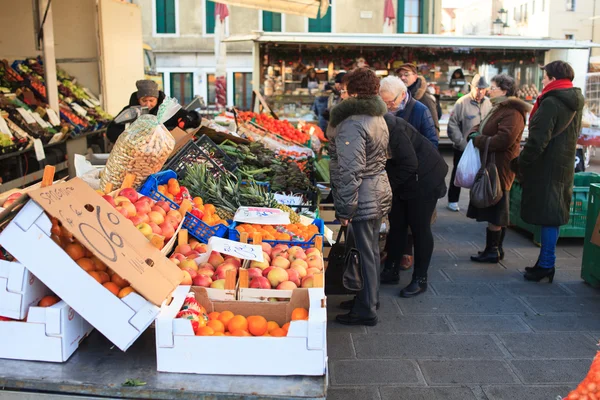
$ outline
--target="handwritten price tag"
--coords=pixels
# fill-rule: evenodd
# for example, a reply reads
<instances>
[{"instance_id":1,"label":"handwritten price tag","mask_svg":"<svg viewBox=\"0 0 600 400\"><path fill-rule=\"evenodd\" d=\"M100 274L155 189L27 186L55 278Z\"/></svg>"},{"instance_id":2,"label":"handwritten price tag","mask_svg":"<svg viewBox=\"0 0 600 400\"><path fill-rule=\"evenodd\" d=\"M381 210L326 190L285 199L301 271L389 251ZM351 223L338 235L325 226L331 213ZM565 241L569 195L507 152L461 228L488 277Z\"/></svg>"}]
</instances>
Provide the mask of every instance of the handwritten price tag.
<instances>
[{"instance_id":1,"label":"handwritten price tag","mask_svg":"<svg viewBox=\"0 0 600 400\"><path fill-rule=\"evenodd\" d=\"M234 217L234 221L238 222L268 225L285 225L290 224L289 214L288 213L278 209L253 207L239 207Z\"/></svg>"},{"instance_id":2,"label":"handwritten price tag","mask_svg":"<svg viewBox=\"0 0 600 400\"><path fill-rule=\"evenodd\" d=\"M212 237L208 242L208 246L210 250L229 255L243 259L262 262L263 260L263 253L262 246L243 243L233 241L216 237Z\"/></svg>"},{"instance_id":3,"label":"handwritten price tag","mask_svg":"<svg viewBox=\"0 0 600 400\"><path fill-rule=\"evenodd\" d=\"M295 206L302 205L303 203L303 196L301 195L296 196L292 195L287 195L276 193L275 192L274 196L278 203L285 205L291 206Z\"/></svg>"}]
</instances>

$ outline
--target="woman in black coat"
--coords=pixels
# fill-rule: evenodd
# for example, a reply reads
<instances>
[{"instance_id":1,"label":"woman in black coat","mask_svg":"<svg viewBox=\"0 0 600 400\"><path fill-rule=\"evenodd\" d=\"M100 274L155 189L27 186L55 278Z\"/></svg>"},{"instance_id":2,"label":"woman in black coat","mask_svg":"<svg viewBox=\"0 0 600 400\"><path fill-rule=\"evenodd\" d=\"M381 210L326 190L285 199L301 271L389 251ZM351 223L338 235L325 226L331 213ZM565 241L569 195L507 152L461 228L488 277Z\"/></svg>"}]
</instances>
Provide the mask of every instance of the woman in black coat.
<instances>
[{"instance_id":1,"label":"woman in black coat","mask_svg":"<svg viewBox=\"0 0 600 400\"><path fill-rule=\"evenodd\" d=\"M427 290L427 273L433 250L434 242L431 230L431 221L438 199L445 196L447 189L445 182L448 166L435 147L413 127L401 118L388 114L384 116L390 135L389 144L390 158L387 162L386 169L393 194L392 210L389 215L390 229L387 239L386 246L388 255L381 276L381 283L399 283L400 262L407 238L408 225L410 226L414 240L414 268L411 283L401 291L400 296L405 298L415 296Z\"/></svg>"}]
</instances>

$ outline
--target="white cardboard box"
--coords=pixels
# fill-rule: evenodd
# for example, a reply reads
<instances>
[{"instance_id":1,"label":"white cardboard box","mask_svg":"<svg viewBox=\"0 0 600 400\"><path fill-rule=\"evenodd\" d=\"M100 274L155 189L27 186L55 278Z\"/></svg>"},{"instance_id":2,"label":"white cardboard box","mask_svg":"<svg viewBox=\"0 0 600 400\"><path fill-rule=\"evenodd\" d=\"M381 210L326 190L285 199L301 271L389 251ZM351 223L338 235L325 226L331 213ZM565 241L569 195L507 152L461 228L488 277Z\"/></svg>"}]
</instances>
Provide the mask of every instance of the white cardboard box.
<instances>
[{"instance_id":1,"label":"white cardboard box","mask_svg":"<svg viewBox=\"0 0 600 400\"><path fill-rule=\"evenodd\" d=\"M183 277L181 271L141 235L132 224L121 215L109 210L109 205L80 179L76 178L71 181L38 190L28 195L35 200L29 200L0 235L0 244L24 265L56 294L124 352L155 319L159 312L159 307L177 286ZM95 255L132 285L137 293L132 293L121 299L111 293L80 267L50 238L52 222L38 201L44 206L49 213L71 228L70 232Z\"/></svg>"},{"instance_id":2,"label":"white cardboard box","mask_svg":"<svg viewBox=\"0 0 600 400\"><path fill-rule=\"evenodd\" d=\"M53 293L38 279L21 264L18 262L12 262L0 260L0 316L20 320L24 320L31 305L36 305L44 297Z\"/></svg>"},{"instance_id":3,"label":"white cardboard box","mask_svg":"<svg viewBox=\"0 0 600 400\"><path fill-rule=\"evenodd\" d=\"M182 306L186 295L190 290L190 286L180 286L174 293L174 298L169 306L163 306L156 322L157 371L167 372L226 375L262 375L279 376L300 375L321 376L326 374L327 362L326 328L327 320L325 300L322 289L300 289L295 291L289 303L211 302L203 288L191 288L197 299L209 312L229 310L235 314L248 315L262 315L269 320L274 320L281 325L291 319L291 313L295 307L304 307L309 309L309 321L291 321L287 337L241 337L223 336L219 337L195 336L189 320L174 318Z\"/></svg>"},{"instance_id":4,"label":"white cardboard box","mask_svg":"<svg viewBox=\"0 0 600 400\"><path fill-rule=\"evenodd\" d=\"M53 362L64 362L74 353L83 339L93 330L92 326L63 301L47 308L39 307L31 307L28 314L27 321L0 321L0 358Z\"/></svg>"}]
</instances>

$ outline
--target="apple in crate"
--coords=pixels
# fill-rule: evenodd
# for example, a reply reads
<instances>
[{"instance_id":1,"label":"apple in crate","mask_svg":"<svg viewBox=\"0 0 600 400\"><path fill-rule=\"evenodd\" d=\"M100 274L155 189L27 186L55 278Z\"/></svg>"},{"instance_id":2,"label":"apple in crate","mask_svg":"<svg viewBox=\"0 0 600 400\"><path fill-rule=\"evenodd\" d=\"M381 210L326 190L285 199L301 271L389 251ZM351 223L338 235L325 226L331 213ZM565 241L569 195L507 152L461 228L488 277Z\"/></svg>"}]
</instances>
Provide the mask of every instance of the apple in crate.
<instances>
[{"instance_id":1,"label":"apple in crate","mask_svg":"<svg viewBox=\"0 0 600 400\"><path fill-rule=\"evenodd\" d=\"M212 270L213 272L215 271L215 267L212 264L208 263L203 263L199 265L200 270L201 269L205 269L206 268Z\"/></svg>"},{"instance_id":2,"label":"apple in crate","mask_svg":"<svg viewBox=\"0 0 600 400\"><path fill-rule=\"evenodd\" d=\"M162 235L168 240L174 236L175 232L175 227L169 223L167 222L163 222L163 223L159 225L159 226L162 231Z\"/></svg>"},{"instance_id":3,"label":"apple in crate","mask_svg":"<svg viewBox=\"0 0 600 400\"><path fill-rule=\"evenodd\" d=\"M301 278L299 272L295 270L291 269L289 269L287 270L288 276L288 280L296 285L296 287L300 287L301 282Z\"/></svg>"},{"instance_id":4,"label":"apple in crate","mask_svg":"<svg viewBox=\"0 0 600 400\"><path fill-rule=\"evenodd\" d=\"M153 232L152 228L149 224L143 223L140 224L135 227L146 237L154 233Z\"/></svg>"},{"instance_id":5,"label":"apple in crate","mask_svg":"<svg viewBox=\"0 0 600 400\"><path fill-rule=\"evenodd\" d=\"M314 286L314 279L313 275L309 275L311 276L306 276L306 277L302 279L301 287L304 288L313 288Z\"/></svg>"},{"instance_id":6,"label":"apple in crate","mask_svg":"<svg viewBox=\"0 0 600 400\"><path fill-rule=\"evenodd\" d=\"M267 278L271 284L272 287L276 287L282 282L288 281L288 274L286 270L282 268L278 267L274 267L271 271L268 272Z\"/></svg>"},{"instance_id":7,"label":"apple in crate","mask_svg":"<svg viewBox=\"0 0 600 400\"><path fill-rule=\"evenodd\" d=\"M324 269L323 268L323 265L321 255L316 253L311 253L308 257L306 261L309 268L316 268L320 270Z\"/></svg>"},{"instance_id":8,"label":"apple in crate","mask_svg":"<svg viewBox=\"0 0 600 400\"><path fill-rule=\"evenodd\" d=\"M262 273L263 271L259 268L249 268L248 271L248 275L249 279L251 279L255 277L262 277Z\"/></svg>"},{"instance_id":9,"label":"apple in crate","mask_svg":"<svg viewBox=\"0 0 600 400\"><path fill-rule=\"evenodd\" d=\"M272 266L278 267L284 269L288 269L290 266L290 261L287 259L281 256L276 256L271 263Z\"/></svg>"},{"instance_id":10,"label":"apple in crate","mask_svg":"<svg viewBox=\"0 0 600 400\"><path fill-rule=\"evenodd\" d=\"M261 244L264 254L265 252L270 258L271 256L272 250L272 246L269 243L263 242Z\"/></svg>"},{"instance_id":11,"label":"apple in crate","mask_svg":"<svg viewBox=\"0 0 600 400\"><path fill-rule=\"evenodd\" d=\"M179 267L181 269L190 268L196 271L199 269L196 263L193 259L185 259L185 260L180 262Z\"/></svg>"},{"instance_id":12,"label":"apple in crate","mask_svg":"<svg viewBox=\"0 0 600 400\"><path fill-rule=\"evenodd\" d=\"M251 279L249 286L250 288L261 289L271 289L271 285L268 279L264 277L263 278L262 276Z\"/></svg>"},{"instance_id":13,"label":"apple in crate","mask_svg":"<svg viewBox=\"0 0 600 400\"><path fill-rule=\"evenodd\" d=\"M223 264L225 260L224 259L219 252L213 251L212 251L209 257L208 262L209 263L216 268L222 264Z\"/></svg>"},{"instance_id":14,"label":"apple in crate","mask_svg":"<svg viewBox=\"0 0 600 400\"><path fill-rule=\"evenodd\" d=\"M162 208L165 213L165 214L172 210L171 209L170 204L166 201L161 200L161 201L156 202L156 206Z\"/></svg>"},{"instance_id":15,"label":"apple in crate","mask_svg":"<svg viewBox=\"0 0 600 400\"><path fill-rule=\"evenodd\" d=\"M112 196L108 195L103 195L102 198L108 202L112 207L116 208L116 204L114 198ZM6 201L5 203L5 207L7 207L6 205Z\"/></svg>"},{"instance_id":16,"label":"apple in crate","mask_svg":"<svg viewBox=\"0 0 600 400\"><path fill-rule=\"evenodd\" d=\"M237 270L235 266L231 264L227 263L222 263L224 264L219 265L216 270L214 276L218 279L216 280L225 279L227 271L231 270L235 272L237 272Z\"/></svg>"},{"instance_id":17,"label":"apple in crate","mask_svg":"<svg viewBox=\"0 0 600 400\"><path fill-rule=\"evenodd\" d=\"M307 259L307 255L305 254L304 249L298 246L293 246L288 250L289 260L292 262L297 259L301 259L303 260Z\"/></svg>"},{"instance_id":18,"label":"apple in crate","mask_svg":"<svg viewBox=\"0 0 600 400\"><path fill-rule=\"evenodd\" d=\"M174 249L175 253L179 253L184 255L184 256L188 257L189 253L190 253L193 251L190 245L188 244L180 244Z\"/></svg>"},{"instance_id":19,"label":"apple in crate","mask_svg":"<svg viewBox=\"0 0 600 400\"><path fill-rule=\"evenodd\" d=\"M127 198L131 203L133 203L137 201L139 196L135 189L131 188L126 188L119 191L118 196Z\"/></svg>"},{"instance_id":20,"label":"apple in crate","mask_svg":"<svg viewBox=\"0 0 600 400\"><path fill-rule=\"evenodd\" d=\"M316 248L310 248L306 250L305 254L308 256L309 256L314 253L318 256L320 257L321 256L321 252Z\"/></svg>"},{"instance_id":21,"label":"apple in crate","mask_svg":"<svg viewBox=\"0 0 600 400\"><path fill-rule=\"evenodd\" d=\"M192 278L188 271L182 270L184 277L180 284L181 285L192 285L193 281L192 280Z\"/></svg>"},{"instance_id":22,"label":"apple in crate","mask_svg":"<svg viewBox=\"0 0 600 400\"><path fill-rule=\"evenodd\" d=\"M276 267L270 266L265 269L264 269L262 273L263 277L267 277L269 272L274 268Z\"/></svg>"},{"instance_id":23,"label":"apple in crate","mask_svg":"<svg viewBox=\"0 0 600 400\"><path fill-rule=\"evenodd\" d=\"M152 204L147 201L141 200L137 200L134 205L138 214L147 214L151 212L151 205Z\"/></svg>"},{"instance_id":24,"label":"apple in crate","mask_svg":"<svg viewBox=\"0 0 600 400\"><path fill-rule=\"evenodd\" d=\"M152 229L153 233L157 234L162 235L162 229L156 224L152 222L148 222L148 224Z\"/></svg>"},{"instance_id":25,"label":"apple in crate","mask_svg":"<svg viewBox=\"0 0 600 400\"><path fill-rule=\"evenodd\" d=\"M294 283L290 281L283 281L285 282L281 282L277 287L278 290L293 290L297 288L297 285Z\"/></svg>"},{"instance_id":26,"label":"apple in crate","mask_svg":"<svg viewBox=\"0 0 600 400\"><path fill-rule=\"evenodd\" d=\"M157 212L163 216L164 217L166 217L166 213L164 209L161 207L157 205L155 205L151 207L150 211Z\"/></svg>"},{"instance_id":27,"label":"apple in crate","mask_svg":"<svg viewBox=\"0 0 600 400\"><path fill-rule=\"evenodd\" d=\"M307 275L305 276L311 276L313 275L321 272L321 270L317 268L308 268L307 271Z\"/></svg>"},{"instance_id":28,"label":"apple in crate","mask_svg":"<svg viewBox=\"0 0 600 400\"><path fill-rule=\"evenodd\" d=\"M213 282L211 278L205 275L197 275L193 280L193 285L196 286L207 287L205 288L211 287L211 286Z\"/></svg>"},{"instance_id":29,"label":"apple in crate","mask_svg":"<svg viewBox=\"0 0 600 400\"><path fill-rule=\"evenodd\" d=\"M214 270L211 265L211 268L203 267L198 269L198 271L197 271L199 275L203 275L211 278L212 279L215 274Z\"/></svg>"},{"instance_id":30,"label":"apple in crate","mask_svg":"<svg viewBox=\"0 0 600 400\"><path fill-rule=\"evenodd\" d=\"M258 262L260 261L252 261L250 264L250 268L258 268L264 271L270 266L268 262L266 261Z\"/></svg>"},{"instance_id":31,"label":"apple in crate","mask_svg":"<svg viewBox=\"0 0 600 400\"><path fill-rule=\"evenodd\" d=\"M195 279L198 275L197 271L191 268L182 268L182 270L187 271L190 275L192 279Z\"/></svg>"},{"instance_id":32,"label":"apple in crate","mask_svg":"<svg viewBox=\"0 0 600 400\"><path fill-rule=\"evenodd\" d=\"M225 288L225 279L218 279L220 280L216 280L211 283L210 288L212 288L224 290Z\"/></svg>"},{"instance_id":33,"label":"apple in crate","mask_svg":"<svg viewBox=\"0 0 600 400\"><path fill-rule=\"evenodd\" d=\"M231 256L226 256L224 262L230 264L234 265L237 268L235 269L239 269L241 266L241 261L239 258Z\"/></svg>"}]
</instances>

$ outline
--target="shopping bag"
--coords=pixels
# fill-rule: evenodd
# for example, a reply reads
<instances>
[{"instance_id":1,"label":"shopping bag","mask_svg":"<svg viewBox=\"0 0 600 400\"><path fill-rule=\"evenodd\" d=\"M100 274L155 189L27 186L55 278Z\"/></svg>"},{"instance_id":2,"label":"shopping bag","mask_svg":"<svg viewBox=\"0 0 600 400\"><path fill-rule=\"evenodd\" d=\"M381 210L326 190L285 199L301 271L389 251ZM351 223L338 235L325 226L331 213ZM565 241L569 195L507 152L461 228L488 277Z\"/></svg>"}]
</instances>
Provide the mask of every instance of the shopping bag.
<instances>
[{"instance_id":1,"label":"shopping bag","mask_svg":"<svg viewBox=\"0 0 600 400\"><path fill-rule=\"evenodd\" d=\"M325 273L325 291L326 295L334 295L351 294L355 291L348 290L344 285L344 277L346 261L346 247L347 227L343 225L340 229L335 243L330 250L328 257L328 264Z\"/></svg>"},{"instance_id":2,"label":"shopping bag","mask_svg":"<svg viewBox=\"0 0 600 400\"><path fill-rule=\"evenodd\" d=\"M457 169L454 181L454 186L465 188L472 188L475 178L481 167L481 163L479 150L474 145L472 139L467 145L460 159Z\"/></svg>"},{"instance_id":3,"label":"shopping bag","mask_svg":"<svg viewBox=\"0 0 600 400\"><path fill-rule=\"evenodd\" d=\"M351 248L346 255L344 264L343 283L343 287L351 291L359 291L363 289L364 283L359 251L355 248Z\"/></svg>"},{"instance_id":4,"label":"shopping bag","mask_svg":"<svg viewBox=\"0 0 600 400\"><path fill-rule=\"evenodd\" d=\"M481 209L490 207L497 204L502 199L503 193L498 171L495 162L495 153L492 153L488 163L488 152L490 139L488 136L483 154L482 166L476 177L470 192L470 204Z\"/></svg>"}]
</instances>

